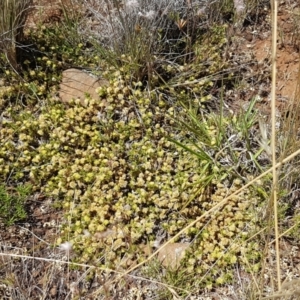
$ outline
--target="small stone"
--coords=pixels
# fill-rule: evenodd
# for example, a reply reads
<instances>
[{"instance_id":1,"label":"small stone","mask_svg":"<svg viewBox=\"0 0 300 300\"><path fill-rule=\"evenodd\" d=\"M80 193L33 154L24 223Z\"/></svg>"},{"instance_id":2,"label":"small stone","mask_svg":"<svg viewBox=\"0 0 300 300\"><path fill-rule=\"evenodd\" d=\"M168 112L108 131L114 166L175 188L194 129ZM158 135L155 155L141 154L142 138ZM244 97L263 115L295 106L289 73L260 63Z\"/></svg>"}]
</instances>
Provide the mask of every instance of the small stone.
<instances>
[{"instance_id":1,"label":"small stone","mask_svg":"<svg viewBox=\"0 0 300 300\"><path fill-rule=\"evenodd\" d=\"M57 287L55 286L51 288L50 290L50 294L53 298L54 297L57 295Z\"/></svg>"},{"instance_id":2,"label":"small stone","mask_svg":"<svg viewBox=\"0 0 300 300\"><path fill-rule=\"evenodd\" d=\"M167 245L158 252L158 259L162 264L164 266L172 269L176 269L179 267L181 259L185 256L184 255L185 250L191 245L188 243L172 243ZM152 251L151 250L149 246L144 246L143 248L144 252L148 255L150 255Z\"/></svg>"},{"instance_id":3,"label":"small stone","mask_svg":"<svg viewBox=\"0 0 300 300\"><path fill-rule=\"evenodd\" d=\"M253 34L249 33L245 34L244 38L245 36L245 38L248 42L252 42L253 38Z\"/></svg>"},{"instance_id":4,"label":"small stone","mask_svg":"<svg viewBox=\"0 0 300 300\"><path fill-rule=\"evenodd\" d=\"M96 94L96 89L103 86L108 85L108 81L102 79L98 79L93 77L84 71L72 68L67 70L62 73L62 81L60 85L60 89L59 96L63 103L67 103L73 99L80 99L83 106L84 104L84 100L87 94L93 99L99 99L97 92Z\"/></svg>"}]
</instances>

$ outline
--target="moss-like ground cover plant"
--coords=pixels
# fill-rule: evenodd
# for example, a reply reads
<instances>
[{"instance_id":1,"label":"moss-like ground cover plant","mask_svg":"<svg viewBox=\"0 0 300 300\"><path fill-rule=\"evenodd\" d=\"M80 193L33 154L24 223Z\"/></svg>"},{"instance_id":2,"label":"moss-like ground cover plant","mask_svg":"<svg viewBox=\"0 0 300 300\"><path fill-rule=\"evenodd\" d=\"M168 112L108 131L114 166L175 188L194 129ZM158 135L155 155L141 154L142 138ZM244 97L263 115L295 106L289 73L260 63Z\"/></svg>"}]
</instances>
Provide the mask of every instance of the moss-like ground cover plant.
<instances>
[{"instance_id":1,"label":"moss-like ground cover plant","mask_svg":"<svg viewBox=\"0 0 300 300\"><path fill-rule=\"evenodd\" d=\"M174 97L164 98L160 90L152 91L144 90L141 82L134 82L129 86L121 71L109 70L110 85L98 89L99 99L86 98L82 103L78 98L65 105L50 96L44 106L22 106L18 103L6 107L1 132L3 143L1 149L1 180L14 185L21 180L32 184L33 190L42 192L67 211L66 220L58 244L68 239L77 254L75 261L88 262L112 268L125 269L144 258L143 246L148 244L152 246L169 238L216 203L223 197L241 185L243 181L235 180L231 172L222 166L223 153L218 152L220 146L228 137L220 138L218 119L215 115L208 115L201 120L202 134L196 134L197 140L195 153L206 153L206 156L195 156L183 147L178 147L169 139L185 141L188 127L180 129L175 120L181 118L186 119L186 111ZM211 267L213 272L202 282L205 286L225 282L231 277L230 270L241 254L256 264L258 257L257 244L245 242L255 228L255 219L250 210L261 200L250 191L246 191L232 200L219 214L192 228L179 241L192 242L191 250L183 264L190 272L197 272L200 280ZM194 84L200 93L207 93L207 85L184 81L192 89ZM185 85L180 91L180 84L178 88L182 101L189 101L188 90ZM225 117L221 121L224 135L233 128ZM201 109L201 102L190 104ZM52 71L45 58L45 68ZM215 46L215 58L219 55ZM193 117L202 117L199 113Z\"/></svg>"}]
</instances>

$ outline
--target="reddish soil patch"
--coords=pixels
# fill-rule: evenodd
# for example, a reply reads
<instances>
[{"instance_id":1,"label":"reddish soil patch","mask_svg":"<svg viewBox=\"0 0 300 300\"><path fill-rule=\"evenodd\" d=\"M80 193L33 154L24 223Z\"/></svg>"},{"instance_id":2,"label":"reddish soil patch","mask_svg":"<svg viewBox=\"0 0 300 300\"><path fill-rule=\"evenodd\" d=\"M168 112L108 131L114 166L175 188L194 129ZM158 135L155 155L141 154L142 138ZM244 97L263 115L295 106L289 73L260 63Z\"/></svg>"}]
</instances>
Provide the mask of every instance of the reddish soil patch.
<instances>
[{"instance_id":1,"label":"reddish soil patch","mask_svg":"<svg viewBox=\"0 0 300 300\"><path fill-rule=\"evenodd\" d=\"M75 12L80 12L79 5L74 2L78 1L68 0L32 0L33 2L32 8L26 22L25 27L30 28L36 28L36 24L42 24L53 23L61 21L65 14L72 14Z\"/></svg>"},{"instance_id":2,"label":"reddish soil patch","mask_svg":"<svg viewBox=\"0 0 300 300\"><path fill-rule=\"evenodd\" d=\"M285 5L287 4L279 5L278 18L278 28L277 51L277 87L276 91L277 101L277 106L280 110L285 108L294 101L296 95L296 91L298 83L299 63L299 40L297 40L295 34L296 30L292 10L296 8L296 4ZM270 26L265 26L265 29L260 27L256 32L252 33L248 31L247 35L246 35L248 42L242 47L245 52L249 51L253 54L259 65L267 67L271 72L271 56L272 48L271 41L272 35ZM265 112L269 111L270 94L264 97L265 104L264 107ZM270 17L266 22L270 24Z\"/></svg>"},{"instance_id":3,"label":"reddish soil patch","mask_svg":"<svg viewBox=\"0 0 300 300\"><path fill-rule=\"evenodd\" d=\"M277 66L278 70L277 77L277 94L278 98L290 99L294 98L297 85L298 74L299 64L299 54L294 41L294 35L293 37L294 27L293 22L290 18L290 12L281 7L280 15L278 19L279 34L278 38L277 61ZM253 49L255 56L258 62L267 61L270 59L271 51L271 32L266 39L262 40L255 41Z\"/></svg>"}]
</instances>

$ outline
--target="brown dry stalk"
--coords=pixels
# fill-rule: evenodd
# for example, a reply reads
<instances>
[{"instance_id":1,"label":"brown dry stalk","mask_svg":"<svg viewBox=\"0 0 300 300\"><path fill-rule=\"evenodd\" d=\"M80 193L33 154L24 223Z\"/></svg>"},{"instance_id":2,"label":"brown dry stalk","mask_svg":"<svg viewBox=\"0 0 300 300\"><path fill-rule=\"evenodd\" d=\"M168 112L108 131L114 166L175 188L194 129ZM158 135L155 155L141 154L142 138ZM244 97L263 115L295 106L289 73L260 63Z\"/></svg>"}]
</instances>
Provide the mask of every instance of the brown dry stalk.
<instances>
[{"instance_id":1,"label":"brown dry stalk","mask_svg":"<svg viewBox=\"0 0 300 300\"><path fill-rule=\"evenodd\" d=\"M272 68L272 75L271 98L271 125L272 131L271 138L272 160L272 165L275 166L276 164L276 110L276 75L277 67L276 63L277 47L277 22L278 4L277 0L271 0L272 8ZM282 289L281 288L281 281L280 260L279 241L278 220L277 197L278 182L277 173L277 169L273 167L273 172L272 170L273 178L273 183L272 194L274 217L274 224L275 240L276 258L277 280L278 290Z\"/></svg>"}]
</instances>

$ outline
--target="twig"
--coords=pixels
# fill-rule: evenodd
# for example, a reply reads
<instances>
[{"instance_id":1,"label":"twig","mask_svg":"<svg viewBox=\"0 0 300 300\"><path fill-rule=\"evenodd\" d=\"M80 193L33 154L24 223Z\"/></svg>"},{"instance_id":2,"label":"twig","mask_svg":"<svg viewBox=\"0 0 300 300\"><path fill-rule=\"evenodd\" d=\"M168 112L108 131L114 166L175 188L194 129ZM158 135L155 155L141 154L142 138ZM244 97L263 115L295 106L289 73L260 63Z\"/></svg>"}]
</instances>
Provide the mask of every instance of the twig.
<instances>
[{"instance_id":1,"label":"twig","mask_svg":"<svg viewBox=\"0 0 300 300\"><path fill-rule=\"evenodd\" d=\"M277 64L276 66L277 43L277 18L278 4L277 0L272 0L272 18L273 16L272 25L273 23L272 32L272 75L271 98L271 124L272 130L271 139L272 161L272 165L275 166L276 164L276 72ZM278 220L277 197L278 180L277 175L277 171L275 167L272 172L273 178L273 185L272 194L274 217L275 245L276 253L277 284L278 290L282 289L281 288L281 281L280 260L279 241Z\"/></svg>"}]
</instances>

